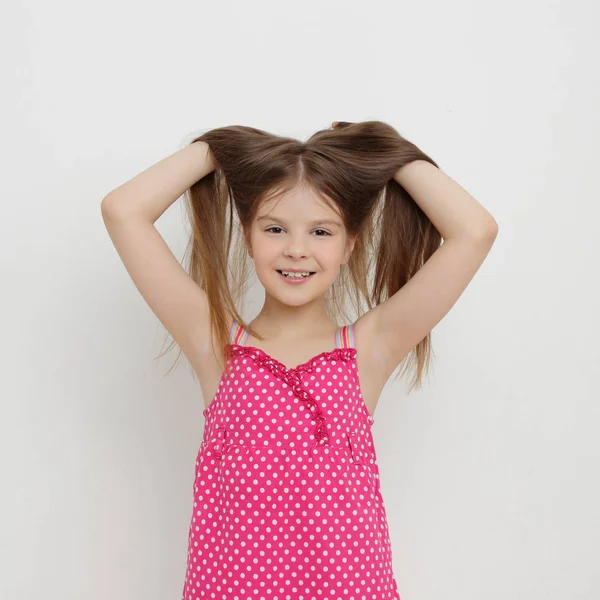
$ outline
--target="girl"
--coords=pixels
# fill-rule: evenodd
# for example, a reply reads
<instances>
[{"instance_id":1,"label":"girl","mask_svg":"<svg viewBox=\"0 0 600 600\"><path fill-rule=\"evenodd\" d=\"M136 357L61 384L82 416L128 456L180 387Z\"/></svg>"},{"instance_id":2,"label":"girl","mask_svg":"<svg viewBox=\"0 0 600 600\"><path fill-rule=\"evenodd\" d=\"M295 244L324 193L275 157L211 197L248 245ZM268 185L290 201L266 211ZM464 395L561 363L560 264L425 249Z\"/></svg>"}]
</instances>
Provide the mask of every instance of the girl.
<instances>
[{"instance_id":1,"label":"girl","mask_svg":"<svg viewBox=\"0 0 600 600\"><path fill-rule=\"evenodd\" d=\"M110 193L102 202L102 214L110 236L136 287L191 363L203 392L205 424L195 470L193 513L189 530L187 566L182 596L183 600L257 598L274 600L345 599L400 599L393 572L390 540L371 428L381 389L399 364L405 372L411 358L415 373L409 391L419 384L430 357L430 332L456 302L488 254L498 230L495 220L472 196L439 169L435 162L390 126L377 120L359 123L337 123L302 142L249 127L231 126L209 131ZM181 267L153 224L184 192L193 230L188 273ZM251 323L245 324L238 311L247 278L247 255L266 293L263 307ZM357 319L346 317L346 300L352 300Z\"/></svg>"}]
</instances>

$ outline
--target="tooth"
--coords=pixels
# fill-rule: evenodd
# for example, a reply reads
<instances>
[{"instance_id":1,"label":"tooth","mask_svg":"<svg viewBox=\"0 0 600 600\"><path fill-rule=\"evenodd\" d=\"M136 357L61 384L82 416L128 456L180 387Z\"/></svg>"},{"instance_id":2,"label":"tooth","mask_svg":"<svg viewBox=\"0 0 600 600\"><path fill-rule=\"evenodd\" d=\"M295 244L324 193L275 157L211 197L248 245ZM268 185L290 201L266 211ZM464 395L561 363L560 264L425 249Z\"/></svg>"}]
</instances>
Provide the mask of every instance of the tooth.
<instances>
[{"instance_id":1,"label":"tooth","mask_svg":"<svg viewBox=\"0 0 600 600\"><path fill-rule=\"evenodd\" d=\"M306 277L310 275L310 273L309 272L299 273L285 272L281 272L286 276L296 278Z\"/></svg>"}]
</instances>

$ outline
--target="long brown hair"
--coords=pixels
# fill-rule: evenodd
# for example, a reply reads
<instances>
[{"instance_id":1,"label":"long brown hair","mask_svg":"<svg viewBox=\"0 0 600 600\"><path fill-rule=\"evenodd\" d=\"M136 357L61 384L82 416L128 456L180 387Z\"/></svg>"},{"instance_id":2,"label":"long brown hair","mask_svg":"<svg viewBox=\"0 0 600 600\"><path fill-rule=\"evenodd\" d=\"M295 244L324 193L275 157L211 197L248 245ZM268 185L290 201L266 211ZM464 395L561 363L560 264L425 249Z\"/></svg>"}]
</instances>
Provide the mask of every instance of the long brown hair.
<instances>
[{"instance_id":1,"label":"long brown hair","mask_svg":"<svg viewBox=\"0 0 600 600\"><path fill-rule=\"evenodd\" d=\"M348 236L356 239L348 264L341 265L340 274L326 295L326 311L339 326L338 316L349 322L363 314L363 301L367 311L383 302L403 286L440 246L442 237L430 220L405 190L393 178L398 168L415 160L425 160L438 167L435 162L388 124L380 121L338 122L335 127L318 131L305 142L272 134L252 127L234 125L211 130L193 139L191 143L201 140L208 144L218 167L185 192L185 204L192 228L188 250L190 254L186 268L192 278L206 293L209 301L211 330L218 345L215 355L228 359L229 328L233 319L245 325L249 333L262 340L261 336L243 321L238 309L243 304L251 273L249 258L244 240L244 231L249 229L262 202L276 197L299 185L307 186L342 216ZM408 391L420 386L423 372L429 368L432 334L428 334L402 362L399 374L405 373L412 362L415 373ZM348 302L353 306L355 317L348 317Z\"/></svg>"}]
</instances>

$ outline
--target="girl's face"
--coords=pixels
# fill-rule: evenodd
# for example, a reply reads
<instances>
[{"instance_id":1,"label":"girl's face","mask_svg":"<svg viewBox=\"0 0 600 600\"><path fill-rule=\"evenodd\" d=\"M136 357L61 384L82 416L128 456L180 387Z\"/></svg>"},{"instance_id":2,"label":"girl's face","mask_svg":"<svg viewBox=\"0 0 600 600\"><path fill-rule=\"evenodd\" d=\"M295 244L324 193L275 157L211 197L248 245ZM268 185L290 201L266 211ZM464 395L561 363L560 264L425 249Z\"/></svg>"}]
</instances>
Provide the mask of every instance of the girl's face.
<instances>
[{"instance_id":1,"label":"girl's face","mask_svg":"<svg viewBox=\"0 0 600 600\"><path fill-rule=\"evenodd\" d=\"M354 240L348 237L341 216L329 207L308 188L298 188L274 200L264 202L259 209L246 239L249 253L254 262L256 272L267 293L286 304L297 305L324 295L337 278L341 265L347 263L354 246ZM315 273L301 285L289 285L277 271L298 269Z\"/></svg>"}]
</instances>

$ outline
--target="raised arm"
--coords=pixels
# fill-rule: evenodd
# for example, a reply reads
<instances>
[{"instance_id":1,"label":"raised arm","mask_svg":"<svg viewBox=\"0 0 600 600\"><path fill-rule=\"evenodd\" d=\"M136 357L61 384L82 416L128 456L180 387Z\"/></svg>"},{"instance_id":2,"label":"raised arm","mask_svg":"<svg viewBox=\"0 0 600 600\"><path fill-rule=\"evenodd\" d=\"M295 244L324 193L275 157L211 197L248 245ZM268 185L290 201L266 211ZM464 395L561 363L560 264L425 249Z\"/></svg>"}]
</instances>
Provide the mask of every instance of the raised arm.
<instances>
[{"instance_id":1,"label":"raised arm","mask_svg":"<svg viewBox=\"0 0 600 600\"><path fill-rule=\"evenodd\" d=\"M214 158L207 143L202 141L197 141L160 161L109 193L102 201L102 214L118 215L120 217L133 215L144 218L151 223L155 223L164 212L195 183L215 169Z\"/></svg>"},{"instance_id":2,"label":"raised arm","mask_svg":"<svg viewBox=\"0 0 600 600\"><path fill-rule=\"evenodd\" d=\"M493 245L498 232L498 225L492 216L482 205L454 180L429 162L418 160L401 167L395 177L430 219L445 241L409 281L384 302L375 307L359 319L356 326L357 336L362 336L368 345L379 349L377 360L373 362L373 370L380 370L380 380L384 382L407 355L442 319L457 301L482 264Z\"/></svg>"},{"instance_id":3,"label":"raised arm","mask_svg":"<svg viewBox=\"0 0 600 600\"><path fill-rule=\"evenodd\" d=\"M172 336L198 373L203 366L205 357L212 353L209 335L209 315L206 294L185 271L153 224L185 191L216 168L214 158L207 144L199 140L160 161L109 193L101 202L101 212L108 233L130 277L148 305Z\"/></svg>"}]
</instances>

